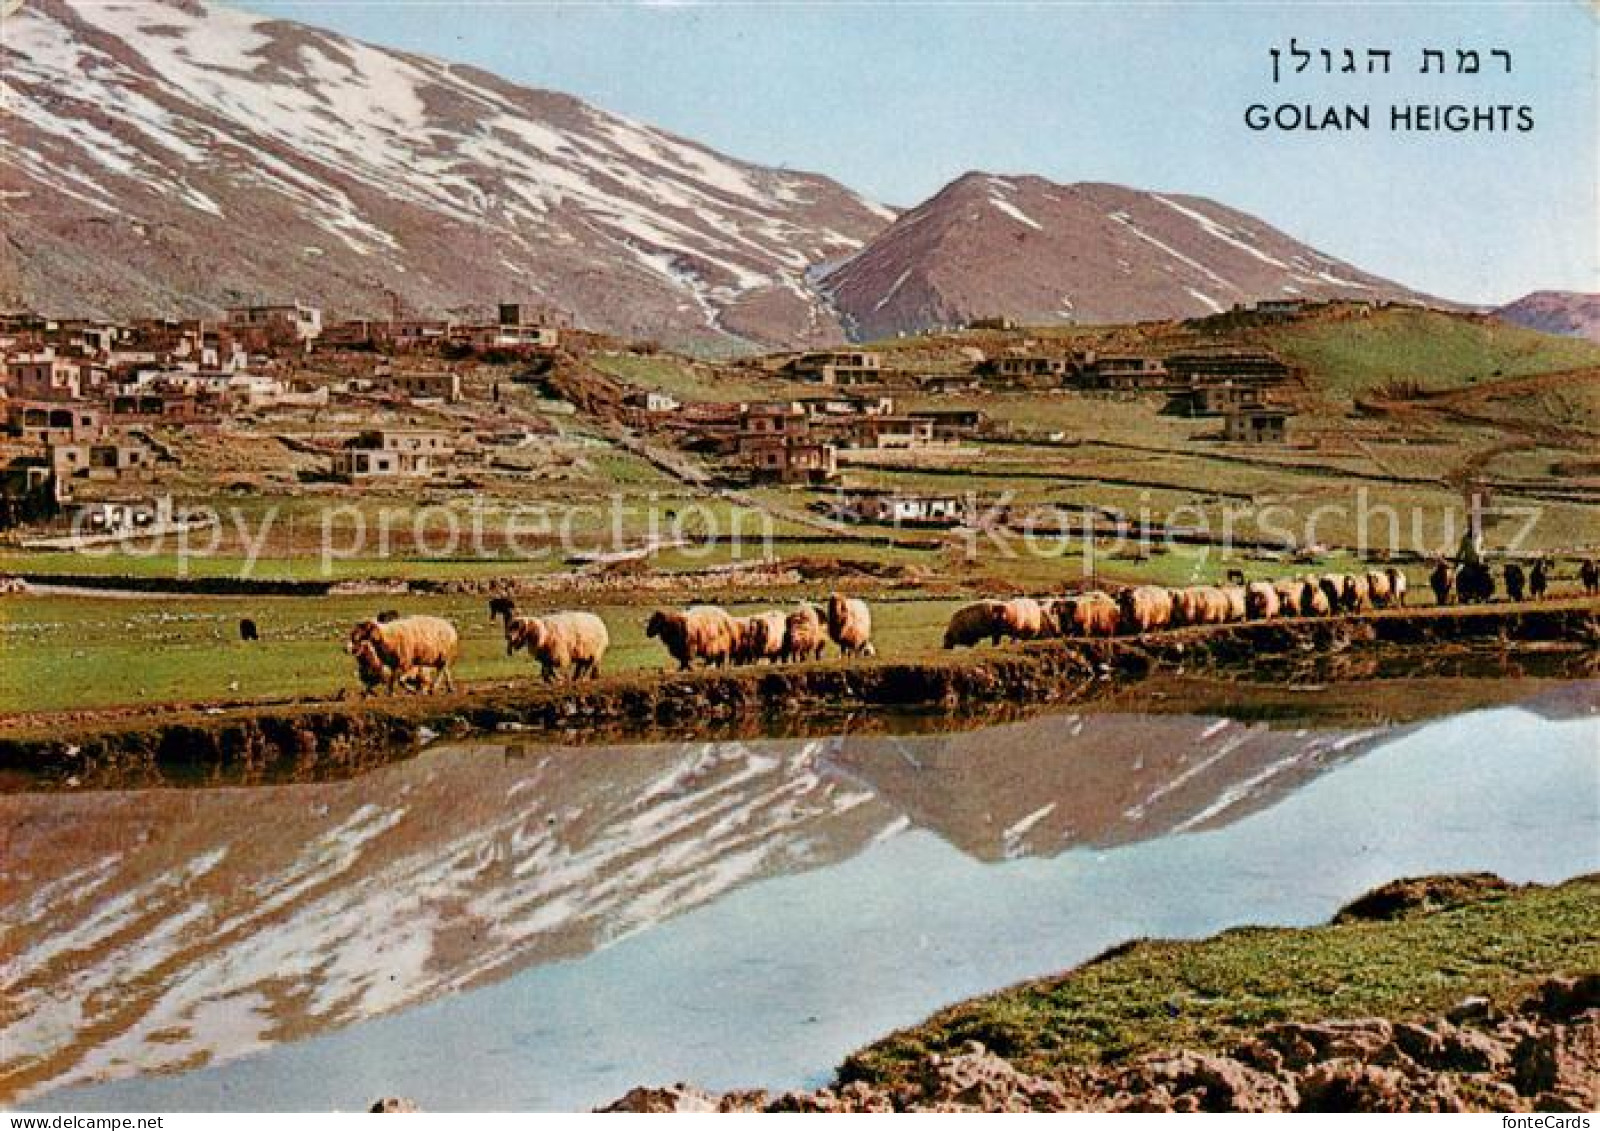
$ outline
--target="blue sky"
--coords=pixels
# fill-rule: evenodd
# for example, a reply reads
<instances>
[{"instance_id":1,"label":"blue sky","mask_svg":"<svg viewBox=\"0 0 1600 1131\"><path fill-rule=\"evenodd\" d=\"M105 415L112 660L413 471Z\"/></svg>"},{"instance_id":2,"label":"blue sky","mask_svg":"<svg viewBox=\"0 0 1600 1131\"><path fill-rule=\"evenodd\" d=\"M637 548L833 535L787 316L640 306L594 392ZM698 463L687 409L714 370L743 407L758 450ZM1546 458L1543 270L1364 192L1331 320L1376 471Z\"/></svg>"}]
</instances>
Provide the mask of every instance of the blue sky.
<instances>
[{"instance_id":1,"label":"blue sky","mask_svg":"<svg viewBox=\"0 0 1600 1131\"><path fill-rule=\"evenodd\" d=\"M1091 3L865 2L439 3L428 0L245 0L240 7L331 28L373 42L473 63L527 85L562 90L748 160L820 171L888 204L914 205L966 170L1038 174L1060 181L1101 180L1208 196L1259 216L1319 249L1432 293L1474 302L1501 302L1538 288L1600 290L1599 8L1581 0L1540 3ZM1386 129L1391 103L1529 105L1536 123L1530 133L1401 134ZM1292 76L1273 85L1268 51L1295 36L1302 45L1392 49L1391 75ZM1244 108L1254 103L1372 104L1370 133L1253 133L1244 126ZM1482 74L1418 75L1423 47L1483 51ZM1486 53L1495 46L1512 51L1512 74Z\"/></svg>"}]
</instances>

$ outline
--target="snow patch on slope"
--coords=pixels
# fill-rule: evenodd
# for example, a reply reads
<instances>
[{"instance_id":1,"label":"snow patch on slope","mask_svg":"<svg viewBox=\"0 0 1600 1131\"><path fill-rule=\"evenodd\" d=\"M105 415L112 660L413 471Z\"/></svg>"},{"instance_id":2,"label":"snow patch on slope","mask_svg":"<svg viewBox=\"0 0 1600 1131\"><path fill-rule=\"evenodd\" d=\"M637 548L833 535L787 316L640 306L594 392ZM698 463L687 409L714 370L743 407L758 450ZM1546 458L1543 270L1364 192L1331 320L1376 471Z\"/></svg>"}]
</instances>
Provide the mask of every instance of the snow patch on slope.
<instances>
[{"instance_id":1,"label":"snow patch on slope","mask_svg":"<svg viewBox=\"0 0 1600 1131\"><path fill-rule=\"evenodd\" d=\"M1184 206L1160 194L1152 193L1153 199L1194 221L1209 235L1265 263L1285 270L1290 269L1287 264L1239 238L1234 231L1220 224L1202 213Z\"/></svg>"}]
</instances>

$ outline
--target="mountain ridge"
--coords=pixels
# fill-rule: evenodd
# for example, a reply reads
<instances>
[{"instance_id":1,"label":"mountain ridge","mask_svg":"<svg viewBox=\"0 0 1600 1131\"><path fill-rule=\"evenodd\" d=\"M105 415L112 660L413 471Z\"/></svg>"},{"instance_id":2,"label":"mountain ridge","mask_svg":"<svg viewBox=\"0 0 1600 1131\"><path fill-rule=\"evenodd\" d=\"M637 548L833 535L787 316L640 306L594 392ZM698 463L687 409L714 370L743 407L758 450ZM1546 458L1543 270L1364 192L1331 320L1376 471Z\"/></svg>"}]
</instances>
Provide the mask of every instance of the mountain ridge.
<instances>
[{"instance_id":1,"label":"mountain ridge","mask_svg":"<svg viewBox=\"0 0 1600 1131\"><path fill-rule=\"evenodd\" d=\"M1023 321L1114 322L1193 317L1268 297L1426 297L1314 250L1255 218L1202 197L1090 182L1062 186L1035 175L964 174L918 205L898 213L825 176L754 165L560 92L522 86L475 66L366 44L330 31L199 0L31 0L0 37L8 127L0 148L0 227L9 251L0 261L0 302L16 307L105 317L157 313L214 316L227 304L302 298L341 316L470 316L505 298L551 307L585 327L691 349L809 348L1004 315Z\"/></svg>"},{"instance_id":2,"label":"mountain ridge","mask_svg":"<svg viewBox=\"0 0 1600 1131\"><path fill-rule=\"evenodd\" d=\"M1436 302L1440 301L1316 251L1261 220L1204 197L1142 190L1103 182L1056 183L1032 174L1006 176L971 170L898 219L819 284L857 336L872 337L959 324L977 317L1005 315L1021 321L1116 322L1191 318L1264 299L1362 298Z\"/></svg>"},{"instance_id":3,"label":"mountain ridge","mask_svg":"<svg viewBox=\"0 0 1600 1131\"><path fill-rule=\"evenodd\" d=\"M0 160L8 265L0 269L0 297L15 304L68 306L108 314L172 307L212 309L265 294L291 294L353 313L387 311L395 301L427 314L519 296L563 308L581 322L641 337L746 339L759 343L838 339L838 329L802 282L806 266L859 248L893 214L825 177L749 165L561 93L517 86L478 68L375 47L300 24L194 2L84 4L35 0L8 25L1 46L11 127Z\"/></svg>"},{"instance_id":4,"label":"mountain ridge","mask_svg":"<svg viewBox=\"0 0 1600 1131\"><path fill-rule=\"evenodd\" d=\"M1564 336L1580 337L1600 343L1600 294L1557 290L1538 290L1497 308L1493 312L1497 317L1528 329Z\"/></svg>"}]
</instances>

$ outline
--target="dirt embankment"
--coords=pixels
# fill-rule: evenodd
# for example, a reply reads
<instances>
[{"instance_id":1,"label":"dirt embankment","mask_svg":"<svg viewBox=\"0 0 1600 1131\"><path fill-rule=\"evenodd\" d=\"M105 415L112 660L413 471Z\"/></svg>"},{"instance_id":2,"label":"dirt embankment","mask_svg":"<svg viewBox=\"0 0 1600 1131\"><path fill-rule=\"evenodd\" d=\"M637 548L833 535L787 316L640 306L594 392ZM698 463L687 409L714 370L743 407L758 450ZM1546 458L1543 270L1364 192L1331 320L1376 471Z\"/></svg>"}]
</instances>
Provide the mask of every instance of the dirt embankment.
<instances>
[{"instance_id":1,"label":"dirt embankment","mask_svg":"<svg viewBox=\"0 0 1600 1131\"><path fill-rule=\"evenodd\" d=\"M1227 1024L1188 1031L1213 1037L1192 1047L1163 1044L1119 1056L1114 1043L1130 1036L1086 1023L1070 986L1140 961L1141 949L1182 947L1202 965L1206 954L1247 945L1251 931L1230 932L1197 943L1131 943L1064 975L965 1003L849 1058L832 1087L779 1094L743 1090L715 1096L688 1084L637 1088L603 1110L624 1112L809 1111L813 1112L1266 1111L1383 1112L1433 1111L1588 1112L1600 1105L1600 983L1592 945L1573 944L1600 895L1600 877L1581 878L1555 888L1514 888L1491 876L1474 875L1396 881L1350 905L1325 927L1275 933L1318 974L1375 953L1397 960L1418 984L1397 987L1386 1013L1306 1016L1307 986L1275 997L1261 991L1268 972L1232 969L1241 985L1210 984L1211 995L1240 999ZM1162 953L1155 980L1123 987L1128 1019L1147 1030L1174 1026L1195 991L1181 976L1184 958ZM1562 917L1569 936L1553 930L1538 940L1559 949L1505 960L1502 937L1524 913ZM1463 992L1462 970L1437 965L1457 940L1469 952L1486 940L1500 947L1498 965L1470 968L1482 992ZM1451 1004L1419 1009L1417 991L1450 979ZM992 1044L960 1039L955 1027L981 1017ZM1100 1053L1071 1061L1060 1054L1080 1035ZM1576 965L1552 974L1547 966L1565 960ZM1036 1021L1015 998L1029 996ZM1285 1017L1273 1024L1246 1018Z\"/></svg>"},{"instance_id":2,"label":"dirt embankment","mask_svg":"<svg viewBox=\"0 0 1600 1131\"><path fill-rule=\"evenodd\" d=\"M154 715L107 712L14 721L10 733L0 737L0 769L42 775L48 780L159 777L171 770L198 777L227 767L258 778L349 771L372 765L433 737L498 731L591 736L665 728L696 731L753 719L765 725L836 710L895 708L974 712L1009 704L1049 705L1079 701L1159 670L1221 670L1337 679L1361 660L1415 653L1420 664L1456 648L1496 655L1523 649L1563 651L1572 676L1592 674L1600 657L1600 605L1588 604L1470 608L1250 623L1149 634L1142 637L1041 642L1015 649L983 649L915 663L836 663L614 678L579 685L483 684L452 695L354 698L259 705L175 707Z\"/></svg>"}]
</instances>

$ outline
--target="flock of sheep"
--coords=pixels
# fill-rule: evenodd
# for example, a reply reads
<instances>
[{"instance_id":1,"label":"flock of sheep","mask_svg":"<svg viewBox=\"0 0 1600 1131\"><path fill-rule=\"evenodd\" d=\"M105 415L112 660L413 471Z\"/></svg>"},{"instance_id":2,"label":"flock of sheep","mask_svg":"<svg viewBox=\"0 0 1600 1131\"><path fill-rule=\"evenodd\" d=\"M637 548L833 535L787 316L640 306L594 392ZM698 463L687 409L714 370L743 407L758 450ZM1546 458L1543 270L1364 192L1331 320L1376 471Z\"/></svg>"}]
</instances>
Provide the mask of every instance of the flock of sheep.
<instances>
[{"instance_id":1,"label":"flock of sheep","mask_svg":"<svg viewBox=\"0 0 1600 1131\"><path fill-rule=\"evenodd\" d=\"M698 661L711 668L768 661L775 663L821 659L830 640L845 657L873 655L871 612L865 601L835 593L821 607L804 602L792 611L772 610L739 617L712 605L654 612L646 626L647 638L659 639L681 670L688 670ZM459 657L460 637L453 623L435 616L420 615L397 618L383 616L357 624L345 646L356 661L358 677L368 693L381 685L391 693L402 687L433 691L441 679L447 691L455 688L449 671ZM489 602L490 618L502 621L508 656L526 650L539 664L545 681L570 671L573 680L597 677L611 641L605 623L592 612L560 612L537 616L519 615L512 599L498 596Z\"/></svg>"},{"instance_id":2,"label":"flock of sheep","mask_svg":"<svg viewBox=\"0 0 1600 1131\"><path fill-rule=\"evenodd\" d=\"M1170 628L1289 618L1318 617L1405 605L1409 581L1401 569L1391 567L1359 573L1331 573L1284 580L1175 588L1148 585L1125 588L1114 594L1096 590L1058 598L982 600L961 607L951 617L943 638L945 649L1011 640L1129 635ZM866 602L835 592L823 606L805 603L790 611L776 609L740 616L710 605L655 611L646 623L646 637L660 641L681 671L699 663L708 667L820 660L831 641L843 657L874 656L871 612ZM459 636L453 624L439 617L383 615L356 625L346 644L365 690L408 688L432 691L442 679L446 690L454 690L450 670L459 655ZM611 641L605 622L591 612L559 612L536 616L519 615L512 599L498 596L489 602L490 618L502 621L508 656L526 650L549 681L569 671L573 680L597 677ZM1489 601L1495 594L1495 578L1488 565L1438 563L1428 579L1438 603ZM1546 595L1550 567L1541 560L1527 572L1515 562L1502 568L1507 591L1512 600ZM1600 593L1600 567L1585 561L1579 575L1588 595Z\"/></svg>"},{"instance_id":3,"label":"flock of sheep","mask_svg":"<svg viewBox=\"0 0 1600 1131\"><path fill-rule=\"evenodd\" d=\"M1066 597L1040 600L1031 598L980 601L961 608L953 615L943 639L946 649L982 643L1059 637L1106 637L1172 628L1293 617L1319 616L1404 605L1407 588L1406 574L1393 567L1361 574L1331 574L1270 582L1174 588L1149 585L1126 588L1115 595L1097 590Z\"/></svg>"}]
</instances>

